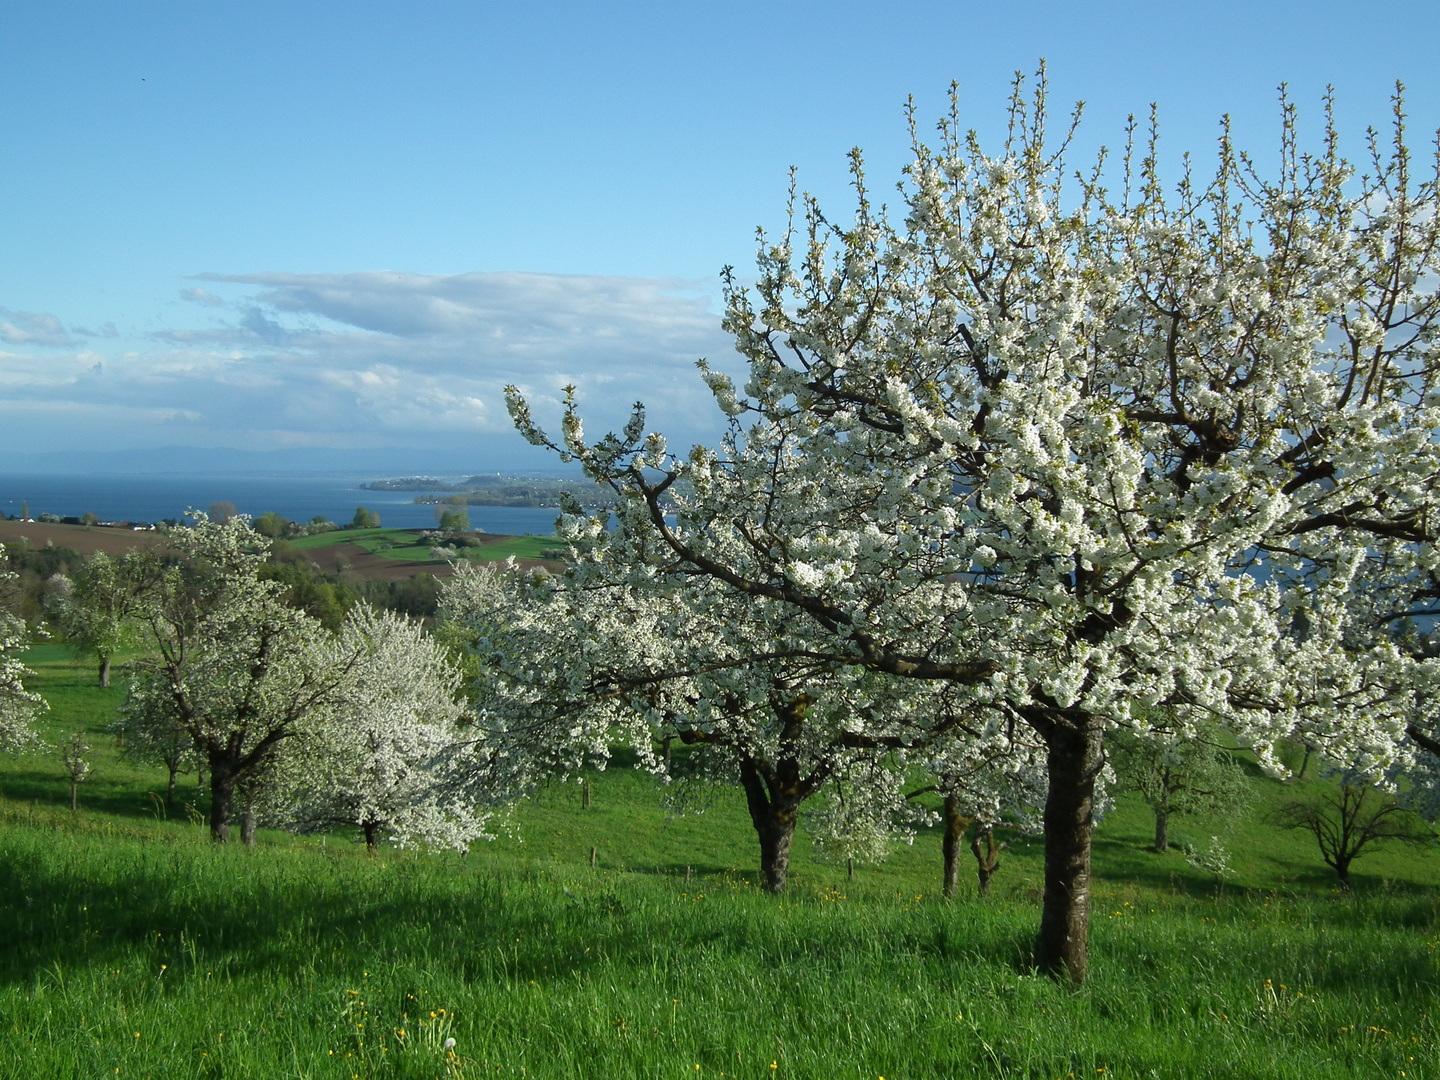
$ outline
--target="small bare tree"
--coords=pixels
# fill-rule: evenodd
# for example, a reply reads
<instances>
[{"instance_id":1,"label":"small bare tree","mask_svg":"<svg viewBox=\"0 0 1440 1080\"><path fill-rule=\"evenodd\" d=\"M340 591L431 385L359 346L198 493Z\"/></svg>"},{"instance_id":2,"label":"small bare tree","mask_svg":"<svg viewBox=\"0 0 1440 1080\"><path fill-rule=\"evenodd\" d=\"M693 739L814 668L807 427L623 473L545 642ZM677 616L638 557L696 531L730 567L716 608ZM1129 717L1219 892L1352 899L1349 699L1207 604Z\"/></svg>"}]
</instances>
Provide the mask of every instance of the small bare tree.
<instances>
[{"instance_id":1,"label":"small bare tree","mask_svg":"<svg viewBox=\"0 0 1440 1080\"><path fill-rule=\"evenodd\" d=\"M1287 802L1271 813L1270 821L1282 828L1306 830L1315 837L1325 863L1336 871L1342 890L1351 891L1350 866L1367 848L1371 850L1390 840L1413 844L1426 844L1434 841L1434 834L1413 813L1393 799L1362 783L1347 779L1335 792L1314 800Z\"/></svg>"}]
</instances>

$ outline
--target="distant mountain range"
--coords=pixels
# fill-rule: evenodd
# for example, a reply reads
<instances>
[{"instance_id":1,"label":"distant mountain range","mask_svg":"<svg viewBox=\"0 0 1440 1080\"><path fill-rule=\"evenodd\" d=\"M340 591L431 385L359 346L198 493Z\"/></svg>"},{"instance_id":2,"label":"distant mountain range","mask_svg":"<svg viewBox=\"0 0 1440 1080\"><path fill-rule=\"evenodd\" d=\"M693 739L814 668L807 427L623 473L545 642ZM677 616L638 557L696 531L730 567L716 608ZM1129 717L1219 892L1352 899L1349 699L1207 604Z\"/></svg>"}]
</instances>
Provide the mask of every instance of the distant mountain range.
<instances>
[{"instance_id":1,"label":"distant mountain range","mask_svg":"<svg viewBox=\"0 0 1440 1080\"><path fill-rule=\"evenodd\" d=\"M226 448L168 447L106 451L77 450L40 453L0 453L0 474L60 474L123 475L134 474L205 475L367 474L376 478L423 475L462 477L485 471L523 472L528 475L578 475L578 468L561 466L554 455L527 444L515 435L460 439L453 450L303 448L269 451L250 451Z\"/></svg>"}]
</instances>

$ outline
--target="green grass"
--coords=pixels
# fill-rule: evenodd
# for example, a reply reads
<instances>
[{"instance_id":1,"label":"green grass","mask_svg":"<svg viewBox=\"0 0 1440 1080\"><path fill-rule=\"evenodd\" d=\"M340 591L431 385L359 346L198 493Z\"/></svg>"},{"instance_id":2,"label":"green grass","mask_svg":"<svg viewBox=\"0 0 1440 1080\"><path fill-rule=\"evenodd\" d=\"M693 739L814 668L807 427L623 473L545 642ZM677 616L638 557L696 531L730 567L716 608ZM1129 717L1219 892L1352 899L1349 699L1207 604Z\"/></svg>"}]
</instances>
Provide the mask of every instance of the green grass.
<instances>
[{"instance_id":1,"label":"green grass","mask_svg":"<svg viewBox=\"0 0 1440 1080\"><path fill-rule=\"evenodd\" d=\"M40 756L0 764L0 1077L861 1077L1440 1077L1440 855L1401 848L1357 863L1355 895L1335 893L1332 875L1301 837L1263 828L1263 810L1296 789L1254 776L1255 803L1231 822L1175 823L1198 844L1220 830L1239 867L1222 891L1178 856L1145 852L1152 823L1124 798L1096 835L1091 980L1078 992L1031 973L1028 956L1038 917L1039 841L1016 841L988 901L938 899L938 837L930 832L849 882L842 869L819 862L801 835L789 895L772 899L754 887L755 845L738 796L722 791L704 816L667 818L651 779L622 768L591 776L593 806L582 810L579 787L555 784L515 809L512 834L461 855L389 852L369 859L348 832L307 840L262 831L258 847L214 849L188 820L159 821L145 790L162 790L160 772L122 767L101 735L95 773L74 816L58 761ZM123 691L92 688L93 673L53 645L31 651L54 739L79 723L99 733ZM454 1060L439 1047L447 1035L458 1040Z\"/></svg>"},{"instance_id":2,"label":"green grass","mask_svg":"<svg viewBox=\"0 0 1440 1080\"><path fill-rule=\"evenodd\" d=\"M398 544L413 544L418 534L413 530L408 530L389 528L376 528L374 529L339 529L296 538L287 542L296 548L304 550L323 548L345 543L358 543L362 541L388 541Z\"/></svg>"},{"instance_id":3,"label":"green grass","mask_svg":"<svg viewBox=\"0 0 1440 1080\"><path fill-rule=\"evenodd\" d=\"M431 541L421 540L419 531L381 528L339 530L299 538L291 542L297 549L306 550L323 548L351 542L373 554L404 561L435 562ZM565 558L565 546L553 537L530 536L498 537L490 541L481 533L482 546L461 549L460 553L464 558L474 561L492 561L512 557L530 559L552 559Z\"/></svg>"}]
</instances>

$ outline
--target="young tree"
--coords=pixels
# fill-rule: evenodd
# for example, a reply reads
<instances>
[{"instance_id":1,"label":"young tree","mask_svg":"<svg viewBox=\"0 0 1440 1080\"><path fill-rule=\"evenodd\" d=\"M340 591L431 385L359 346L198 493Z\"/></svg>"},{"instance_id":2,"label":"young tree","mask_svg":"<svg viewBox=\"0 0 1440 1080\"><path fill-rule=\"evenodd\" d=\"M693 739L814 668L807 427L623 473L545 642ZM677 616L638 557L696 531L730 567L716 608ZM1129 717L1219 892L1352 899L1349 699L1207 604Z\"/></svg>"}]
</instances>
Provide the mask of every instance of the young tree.
<instances>
[{"instance_id":1,"label":"young tree","mask_svg":"<svg viewBox=\"0 0 1440 1080\"><path fill-rule=\"evenodd\" d=\"M178 775L200 766L202 759L171 690L163 680L143 678L133 681L110 729L121 741L121 755L128 760L161 766L167 770L165 805L167 813L174 811Z\"/></svg>"},{"instance_id":2,"label":"young tree","mask_svg":"<svg viewBox=\"0 0 1440 1080\"><path fill-rule=\"evenodd\" d=\"M138 616L141 597L134 587L137 576L132 565L142 557L130 552L117 559L98 551L71 572L68 588L57 599L55 606L61 633L77 649L93 654L97 658L99 685L103 688L110 686L110 667L114 654L135 639L139 627Z\"/></svg>"},{"instance_id":3,"label":"young tree","mask_svg":"<svg viewBox=\"0 0 1440 1080\"><path fill-rule=\"evenodd\" d=\"M294 736L305 722L337 701L350 666L327 649L324 630L309 616L282 603L280 585L259 578L267 543L239 516L221 524L196 514L192 528L172 530L168 539L181 558L171 566L152 553L137 573L146 599L143 618L153 654L137 662L126 711L146 725L173 726L184 732L206 762L211 787L210 829L212 839L221 843L229 839L237 786L264 767L282 740Z\"/></svg>"},{"instance_id":4,"label":"young tree","mask_svg":"<svg viewBox=\"0 0 1440 1080\"><path fill-rule=\"evenodd\" d=\"M461 675L445 648L415 622L361 605L350 613L333 648L333 663L349 665L349 673L342 691L320 719L289 745L277 761L278 780L264 793L266 813L298 831L309 831L341 824L361 827L367 848L373 850L385 834L402 846L419 843L465 850L474 839L485 837L486 812L477 808L473 800L474 773L486 767L473 725L462 726Z\"/></svg>"},{"instance_id":5,"label":"young tree","mask_svg":"<svg viewBox=\"0 0 1440 1080\"><path fill-rule=\"evenodd\" d=\"M77 798L79 785L89 778L92 768L89 756L90 747L83 730L76 730L61 748L61 760L70 783L70 808L73 814L78 808Z\"/></svg>"},{"instance_id":6,"label":"young tree","mask_svg":"<svg viewBox=\"0 0 1440 1080\"><path fill-rule=\"evenodd\" d=\"M1061 146L1047 145L1044 80L1031 102L1016 87L1007 142L988 155L951 110L934 151L917 140L897 227L871 202L855 155L856 219L842 228L806 197L800 227L762 245L753 293L726 273L727 327L750 368L743 387L702 365L702 374L733 426L721 447L674 455L638 409L623 432L589 443L572 400L558 442L538 428L518 390L508 396L515 423L532 442L552 447L616 493L619 520L613 534L568 524L569 536L630 563L629 584L665 594L721 594L752 659L741 700L763 702L772 686L764 660L779 653L836 673L854 668L892 682L946 683L967 708L1028 725L1047 748L1046 887L1035 959L1042 970L1079 982L1086 975L1092 814L1106 731L1157 705L1172 708L1186 736L1201 716L1218 720L1274 770L1273 739L1301 726L1339 759L1351 747L1386 763L1432 669L1378 638L1350 649L1349 585L1377 543L1413 566L1433 566L1434 479L1440 472L1440 367L1432 361L1440 192L1433 176L1416 182L1398 119L1393 146L1357 181L1330 125L1316 155L1299 152L1293 109L1284 104L1280 171L1270 178L1223 138L1214 178L1198 182L1186 167L1171 191L1162 182L1156 141L1124 154L1118 188L1107 187L1103 163L1073 182ZM784 627L780 648L761 627Z\"/></svg>"},{"instance_id":7,"label":"young tree","mask_svg":"<svg viewBox=\"0 0 1440 1080\"><path fill-rule=\"evenodd\" d=\"M912 842L916 829L932 821L935 816L902 795L902 778L897 763L861 759L847 775L832 776L820 805L805 814L805 826L811 836L816 854L821 858L846 864L849 877L853 880L855 864L881 863L888 857L896 841Z\"/></svg>"},{"instance_id":8,"label":"young tree","mask_svg":"<svg viewBox=\"0 0 1440 1080\"><path fill-rule=\"evenodd\" d=\"M1169 850L1169 822L1175 816L1208 814L1239 808L1247 801L1248 793L1244 772L1233 756L1201 731L1198 737L1167 742L1160 737L1164 726L1157 723L1153 737L1137 738L1119 728L1109 743L1109 758L1120 782L1140 796L1155 816L1154 848L1159 854Z\"/></svg>"}]
</instances>

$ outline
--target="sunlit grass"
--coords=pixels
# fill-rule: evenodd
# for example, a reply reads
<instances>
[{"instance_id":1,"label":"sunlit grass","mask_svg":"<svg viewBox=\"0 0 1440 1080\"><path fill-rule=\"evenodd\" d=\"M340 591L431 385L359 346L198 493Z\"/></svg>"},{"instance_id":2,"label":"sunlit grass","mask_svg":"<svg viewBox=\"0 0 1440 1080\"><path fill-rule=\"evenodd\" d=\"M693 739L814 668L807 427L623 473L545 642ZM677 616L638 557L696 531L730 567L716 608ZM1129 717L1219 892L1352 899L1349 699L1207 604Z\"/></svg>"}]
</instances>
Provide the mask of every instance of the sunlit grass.
<instances>
[{"instance_id":1,"label":"sunlit grass","mask_svg":"<svg viewBox=\"0 0 1440 1080\"><path fill-rule=\"evenodd\" d=\"M564 867L523 872L478 856L388 855L369 859L351 845L216 849L180 834L74 826L66 814L18 810L0 826L0 1003L15 1076L348 1076L444 1076L439 1029L457 1040L458 1066L469 1075L602 1076L729 1076L1277 1076L1434 1076L1440 916L1433 893L1380 893L1362 900L1167 896L1138 888L1102 890L1094 932L1094 976L1082 992L1059 987L1027 967L1036 907L1018 899L949 903L895 897L882 888L804 887L773 900L728 873L691 878Z\"/></svg>"},{"instance_id":2,"label":"sunlit grass","mask_svg":"<svg viewBox=\"0 0 1440 1080\"><path fill-rule=\"evenodd\" d=\"M338 530L298 538L289 542L296 548L303 550L319 549L351 542L371 553L382 557L407 561L434 562L432 541L421 539L418 530L379 528ZM476 538L482 541L481 546L460 549L456 554L473 561L491 561L512 557L527 559L547 559L564 558L565 548L556 538L530 535L489 537L480 533Z\"/></svg>"},{"instance_id":3,"label":"sunlit grass","mask_svg":"<svg viewBox=\"0 0 1440 1080\"><path fill-rule=\"evenodd\" d=\"M939 839L931 832L850 880L798 839L790 894L772 899L754 887L755 844L739 797L725 791L702 817L668 818L653 779L621 768L590 776L593 805L583 810L578 785L553 785L515 808L512 834L462 855L389 852L370 859L347 831L308 840L263 831L256 849L212 847L182 813L164 821L146 792L163 792L160 772L121 764L102 731L124 686L100 691L89 668L52 645L30 654L53 710L44 724L53 741L79 723L96 734L96 776L73 816L58 761L42 755L0 765L0 1077L640 1077L1265 1077L1438 1076L1435 1017L1440 1014L1440 857L1402 849L1360 863L1355 896L1333 892L1333 877L1301 838L1264 828L1263 809L1296 787L1254 777L1255 804L1226 821L1175 825L1198 842L1219 830L1240 869L1222 888L1183 860L1145 851L1151 827L1144 810L1124 800L1097 834L1091 980L1078 992L1032 974L1028 958L1038 918L1040 843L1021 839L1007 856L990 900L939 900ZM181 800L204 806L190 779Z\"/></svg>"}]
</instances>

